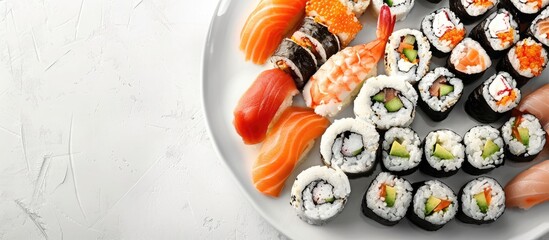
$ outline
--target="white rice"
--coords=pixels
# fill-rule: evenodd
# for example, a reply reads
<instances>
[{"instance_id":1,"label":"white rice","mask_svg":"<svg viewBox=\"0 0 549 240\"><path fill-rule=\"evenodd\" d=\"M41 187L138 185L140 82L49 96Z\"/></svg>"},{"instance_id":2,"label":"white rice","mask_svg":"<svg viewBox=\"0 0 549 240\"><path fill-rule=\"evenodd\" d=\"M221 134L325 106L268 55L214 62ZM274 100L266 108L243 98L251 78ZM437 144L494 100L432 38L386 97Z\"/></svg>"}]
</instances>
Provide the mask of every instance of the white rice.
<instances>
[{"instance_id":1,"label":"white rice","mask_svg":"<svg viewBox=\"0 0 549 240\"><path fill-rule=\"evenodd\" d=\"M384 166L390 171L404 171L418 166L421 161L422 155L421 146L420 148L421 141L418 135L412 129L408 128L393 127L388 130L384 135L382 159ZM410 157L406 158L389 155L392 144L396 140L398 140L400 144L404 146L409 153Z\"/></svg>"},{"instance_id":2,"label":"white rice","mask_svg":"<svg viewBox=\"0 0 549 240\"><path fill-rule=\"evenodd\" d=\"M478 50L479 54L484 59L485 67L484 69L480 64L476 66L467 66L465 73L470 74L474 74L479 73L484 71L491 66L491 62L490 58L486 52L478 42L470 38L466 38L460 42L452 51L450 57L450 61L453 65L457 67L457 65L461 60L467 56L468 49L473 48Z\"/></svg>"},{"instance_id":3,"label":"white rice","mask_svg":"<svg viewBox=\"0 0 549 240\"><path fill-rule=\"evenodd\" d=\"M478 169L490 169L502 164L504 160L504 143L499 131L499 130L492 127L488 125L483 125L474 127L467 132L464 137L465 149L467 155L467 159L469 163L473 166ZM499 146L499 151L491 155L487 158L482 157L483 148L488 140L492 140L495 144Z\"/></svg>"},{"instance_id":4,"label":"white rice","mask_svg":"<svg viewBox=\"0 0 549 240\"><path fill-rule=\"evenodd\" d=\"M548 33L540 32L538 27L538 23L543 20L547 19L549 16L549 8L546 8L534 19L532 24L529 26L530 30L533 34L537 40L544 44L544 45L549 46L549 42Z\"/></svg>"},{"instance_id":5,"label":"white rice","mask_svg":"<svg viewBox=\"0 0 549 240\"><path fill-rule=\"evenodd\" d=\"M426 74L418 85L419 93L423 101L432 109L436 111L443 112L447 111L458 102L463 92L463 83L461 79L457 78L447 69L443 67L439 67ZM429 91L432 85L440 76L446 77L448 83L454 87L454 91L447 95L440 97L436 96L432 96Z\"/></svg>"},{"instance_id":6,"label":"white rice","mask_svg":"<svg viewBox=\"0 0 549 240\"><path fill-rule=\"evenodd\" d=\"M442 32L438 31L434 28L434 24L436 20L437 22L444 21L447 15L450 23L444 22L447 24L451 24L457 29L464 29L464 25L461 23L460 19L456 17L455 13L450 10L449 8L443 7L428 15L423 19L421 23L421 27L425 35L435 48L444 53L450 52L455 46L449 41L440 39L446 31ZM439 14L447 14L445 16ZM440 18L444 18L441 21Z\"/></svg>"},{"instance_id":7,"label":"white rice","mask_svg":"<svg viewBox=\"0 0 549 240\"><path fill-rule=\"evenodd\" d=\"M514 47L510 49L507 55L508 59L509 59L511 64L515 71L516 71L522 76L529 78L531 78L535 76L533 71L529 68L521 70L520 67L520 62L516 54L516 46L521 46L525 44L527 45L525 46L531 46L535 44L540 45L539 43L529 37L528 37L516 43ZM541 51L541 56L533 56L534 57L542 57L543 59L544 64L543 65L543 69L546 65L548 60L546 51L543 47Z\"/></svg>"},{"instance_id":8,"label":"white rice","mask_svg":"<svg viewBox=\"0 0 549 240\"><path fill-rule=\"evenodd\" d=\"M429 67L432 55L429 42L422 32L414 29L399 29L401 30L394 31L389 38L388 42L385 49L385 56L384 60L386 73L388 75L400 75L404 76L413 84L420 80L429 70ZM402 40L400 40L407 35L412 35L415 37L418 48L418 63L412 63L409 61L401 58L401 55L398 50Z\"/></svg>"},{"instance_id":9,"label":"white rice","mask_svg":"<svg viewBox=\"0 0 549 240\"><path fill-rule=\"evenodd\" d=\"M505 195L504 191L499 183L497 183L494 179L486 177L480 177L467 183L464 187L462 197L461 195L462 210L465 215L474 219L483 221L494 220L498 218L503 214L505 207ZM475 194L483 192L487 188L493 189L491 191L491 200L490 204L486 213L482 213L477 203L477 201L474 197Z\"/></svg>"},{"instance_id":10,"label":"white rice","mask_svg":"<svg viewBox=\"0 0 549 240\"><path fill-rule=\"evenodd\" d=\"M393 76L379 75L379 76L368 79L362 87L354 103L354 112L357 117L372 122L379 129L387 129L394 126L405 127L409 126L415 118L415 108L418 100L418 96L412 85L401 76ZM372 102L372 96L373 96L386 88L392 88L400 92L399 96L403 104L403 108L396 112L388 112L382 103Z\"/></svg>"},{"instance_id":11,"label":"white rice","mask_svg":"<svg viewBox=\"0 0 549 240\"><path fill-rule=\"evenodd\" d=\"M427 135L425 139L424 152L426 158L429 165L439 171L443 170L447 172L456 170L460 168L464 160L465 156L465 148L462 143L462 139L459 135L452 131L448 130L437 130L431 132ZM451 152L455 159L442 159L438 157L433 155L435 146L438 143L447 150Z\"/></svg>"},{"instance_id":12,"label":"white rice","mask_svg":"<svg viewBox=\"0 0 549 240\"><path fill-rule=\"evenodd\" d=\"M407 16L407 15L412 9L414 5L415 1L416 0L393 0L393 5L390 9L392 15L395 16L397 21L404 20ZM384 0L372 0L372 8L377 16L379 15L381 8L384 4Z\"/></svg>"},{"instance_id":13,"label":"white rice","mask_svg":"<svg viewBox=\"0 0 549 240\"><path fill-rule=\"evenodd\" d=\"M425 184L418 189L413 198L413 206L414 212L419 218L424 219L429 222L435 224L440 225L444 224L453 219L457 211L458 207L457 203L457 198L453 192L448 186L441 182L437 180L431 180L425 182ZM425 216L425 205L427 200L431 195L437 198L451 201L452 203L448 206L447 211L441 211L435 212L428 216Z\"/></svg>"},{"instance_id":14,"label":"white rice","mask_svg":"<svg viewBox=\"0 0 549 240\"><path fill-rule=\"evenodd\" d=\"M530 114L521 115L523 119L518 127L527 128L529 132L529 142L528 146L526 146L513 137L512 130L516 117L511 117L502 127L502 135L507 146L510 152L514 155L518 156L524 154L525 158L526 157L538 154L543 148L546 142L546 133L542 127L538 119L534 116Z\"/></svg>"},{"instance_id":15,"label":"white rice","mask_svg":"<svg viewBox=\"0 0 549 240\"><path fill-rule=\"evenodd\" d=\"M404 179L395 176L385 172L381 172L372 182L366 193L366 206L374 212L374 213L383 218L390 221L399 221L405 216L412 198L412 188L410 183ZM396 198L393 207L387 207L384 197L380 197L380 189L382 184L394 187L396 191Z\"/></svg>"},{"instance_id":16,"label":"white rice","mask_svg":"<svg viewBox=\"0 0 549 240\"><path fill-rule=\"evenodd\" d=\"M510 13L506 9L502 8L495 12L490 15L486 20L482 28L484 31L486 38L493 49L499 51L504 50L509 48L520 39L518 24ZM502 42L497 36L498 33L505 32L510 31L508 30L513 30L514 36L512 42Z\"/></svg>"},{"instance_id":17,"label":"white rice","mask_svg":"<svg viewBox=\"0 0 549 240\"><path fill-rule=\"evenodd\" d=\"M347 8L351 10L356 16L356 17L360 17L365 11L370 4L370 0L340 0L340 2L347 6Z\"/></svg>"},{"instance_id":18,"label":"white rice","mask_svg":"<svg viewBox=\"0 0 549 240\"><path fill-rule=\"evenodd\" d=\"M483 97L486 102L490 107L493 111L497 112L502 113L509 111L518 105L521 99L521 92L517 85L516 81L512 78L510 74L506 72L498 72L490 77L490 78L483 83L483 92L482 90ZM494 95L497 95L499 88L504 87L500 84L503 79L511 89L512 88L516 95L516 99L510 102L506 105L498 105L497 102L501 99L496 99ZM500 82L494 82L495 80Z\"/></svg>"},{"instance_id":19,"label":"white rice","mask_svg":"<svg viewBox=\"0 0 549 240\"><path fill-rule=\"evenodd\" d=\"M475 0L459 0L461 1L461 5L463 5L468 15L475 17L475 16L479 16L485 13L494 7L498 2L498 0L491 0L489 1L493 4L489 7L478 6L474 4Z\"/></svg>"},{"instance_id":20,"label":"white rice","mask_svg":"<svg viewBox=\"0 0 549 240\"><path fill-rule=\"evenodd\" d=\"M300 173L296 178L291 190L291 203L300 218L307 223L317 225L321 225L332 219L342 211L351 192L350 183L346 175L341 170L325 167L327 166L313 166ZM331 198L333 201L327 201Z\"/></svg>"},{"instance_id":21,"label":"white rice","mask_svg":"<svg viewBox=\"0 0 549 240\"><path fill-rule=\"evenodd\" d=\"M369 171L374 165L380 137L374 126L370 123L360 119L347 118L337 120L331 125L330 125L321 138L320 150L324 163L335 168L339 168L348 173L360 173ZM346 141L352 142L350 144L360 147L363 147L363 151L358 155L354 157L350 157L346 156L342 153L342 149ZM345 132L351 132L361 136L361 139L343 139L341 135L339 135Z\"/></svg>"},{"instance_id":22,"label":"white rice","mask_svg":"<svg viewBox=\"0 0 549 240\"><path fill-rule=\"evenodd\" d=\"M539 11L547 6L549 2L549 0L542 0L542 3L541 8L538 7L536 2L532 2L523 0L510 0L513 5L519 10L523 13L532 14L538 13Z\"/></svg>"}]
</instances>

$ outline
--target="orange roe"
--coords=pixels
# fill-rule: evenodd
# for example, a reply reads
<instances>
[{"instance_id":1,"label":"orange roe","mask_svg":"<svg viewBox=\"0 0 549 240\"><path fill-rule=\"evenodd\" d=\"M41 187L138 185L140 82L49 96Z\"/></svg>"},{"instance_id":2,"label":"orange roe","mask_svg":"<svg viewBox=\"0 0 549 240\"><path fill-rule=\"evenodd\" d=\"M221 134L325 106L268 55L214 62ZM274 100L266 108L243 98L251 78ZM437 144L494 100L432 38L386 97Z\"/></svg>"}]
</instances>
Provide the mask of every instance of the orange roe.
<instances>
[{"instance_id":1,"label":"orange roe","mask_svg":"<svg viewBox=\"0 0 549 240\"><path fill-rule=\"evenodd\" d=\"M474 4L478 6L487 7L491 6L494 4L489 0L478 0L474 1Z\"/></svg>"},{"instance_id":2,"label":"orange roe","mask_svg":"<svg viewBox=\"0 0 549 240\"><path fill-rule=\"evenodd\" d=\"M465 35L465 31L464 29L460 29L452 28L444 33L441 37L440 40L445 41L449 41L451 44L451 46L455 46L456 45L463 39Z\"/></svg>"},{"instance_id":3,"label":"orange roe","mask_svg":"<svg viewBox=\"0 0 549 240\"><path fill-rule=\"evenodd\" d=\"M514 31L516 31L512 28L505 32L503 32L497 33L497 37L502 41L501 46L504 47L505 47L506 43L513 43L514 39Z\"/></svg>"},{"instance_id":4,"label":"orange roe","mask_svg":"<svg viewBox=\"0 0 549 240\"><path fill-rule=\"evenodd\" d=\"M506 96L505 96L500 100L495 103L499 106L502 105L506 105L510 102L514 101L517 97L517 95L516 91L512 90L514 91L510 91L510 94Z\"/></svg>"},{"instance_id":5,"label":"orange roe","mask_svg":"<svg viewBox=\"0 0 549 240\"><path fill-rule=\"evenodd\" d=\"M536 44L528 45L525 42L524 44L516 45L515 53L520 63L520 70L530 69L534 76L539 76L543 69L544 59L542 55L542 47L540 44Z\"/></svg>"},{"instance_id":6,"label":"orange roe","mask_svg":"<svg viewBox=\"0 0 549 240\"><path fill-rule=\"evenodd\" d=\"M542 7L542 0L530 0L527 2L535 2L537 6L538 9L541 9Z\"/></svg>"},{"instance_id":7,"label":"orange roe","mask_svg":"<svg viewBox=\"0 0 549 240\"><path fill-rule=\"evenodd\" d=\"M315 21L328 25L328 29L332 34L346 33L350 35L349 42L353 39L356 34L362 29L362 26L356 17L341 1L337 0L309 0L306 5L306 12L307 16L314 16Z\"/></svg>"}]
</instances>

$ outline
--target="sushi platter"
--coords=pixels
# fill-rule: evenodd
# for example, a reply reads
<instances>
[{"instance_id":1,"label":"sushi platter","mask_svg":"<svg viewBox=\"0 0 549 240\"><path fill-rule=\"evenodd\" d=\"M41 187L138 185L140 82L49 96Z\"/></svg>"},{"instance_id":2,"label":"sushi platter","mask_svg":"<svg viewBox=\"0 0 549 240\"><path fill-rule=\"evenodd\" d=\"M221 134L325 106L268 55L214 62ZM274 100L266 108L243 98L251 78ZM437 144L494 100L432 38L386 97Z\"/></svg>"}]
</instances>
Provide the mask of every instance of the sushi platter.
<instances>
[{"instance_id":1,"label":"sushi platter","mask_svg":"<svg viewBox=\"0 0 549 240\"><path fill-rule=\"evenodd\" d=\"M262 216L282 233L291 239L359 239L370 238L397 239L534 239L549 234L549 188L549 149L546 145L549 127L549 70L545 69L549 60L549 7L549 0L329 0L279 0L241 1L221 0L215 13L205 45L203 60L203 102L209 131L216 150L247 198Z\"/></svg>"}]
</instances>

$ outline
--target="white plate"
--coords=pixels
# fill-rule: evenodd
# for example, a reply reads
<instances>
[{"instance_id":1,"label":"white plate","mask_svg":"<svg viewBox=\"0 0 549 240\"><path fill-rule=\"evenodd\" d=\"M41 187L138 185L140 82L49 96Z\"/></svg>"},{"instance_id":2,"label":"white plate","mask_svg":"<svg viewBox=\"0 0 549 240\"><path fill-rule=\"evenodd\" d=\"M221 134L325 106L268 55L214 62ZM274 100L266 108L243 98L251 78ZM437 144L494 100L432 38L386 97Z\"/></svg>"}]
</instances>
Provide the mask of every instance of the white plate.
<instances>
[{"instance_id":1,"label":"white plate","mask_svg":"<svg viewBox=\"0 0 549 240\"><path fill-rule=\"evenodd\" d=\"M427 232L415 226L405 218L395 227L387 227L362 216L360 209L360 202L367 187L375 175L351 181L352 193L344 211L334 220L323 226L311 226L300 220L289 204L290 188L296 175L309 166L321 164L317 146L289 178L284 189L279 198L273 198L265 196L256 191L251 182L251 166L258 152L258 147L244 145L232 126L232 112L241 95L250 85L258 74L269 66L258 66L244 60L243 54L238 47L240 30L248 14L253 10L258 1L244 0L235 1L228 0L220 2L212 21L206 43L203 58L203 101L208 127L217 151L232 173L243 190L245 196L267 221L288 237L295 239L360 239L378 237L385 239L403 238L410 239L481 239L536 238L549 231L549 204L542 204L528 211L513 209L507 209L504 215L494 224L480 226L465 224L454 219L437 232ZM463 106L466 98L481 79L466 87L464 95L446 121L438 123L430 121L420 109L412 126L422 138L432 129L449 128L462 135L470 128L478 124L465 113ZM421 18L436 8L449 5L447 0L436 5L422 0L417 0L414 8L405 21L396 22L395 30L407 27L418 28ZM486 175L496 178L503 185L519 172L542 160L539 158L530 163L515 163L507 161L503 166ZM374 38L376 19L368 10L360 20L365 26L352 44L363 43ZM462 185L475 177L461 171L452 177L441 179L457 192ZM549 69L542 75L522 89L527 93L549 81ZM433 178L417 172L404 178L413 182ZM445 60L434 58L431 68L443 65ZM352 116L352 112L349 108L338 117ZM485 75L484 79L495 72L492 67ZM301 96L296 96L295 101L302 105ZM501 126L501 121L492 125L497 127ZM467 25L469 30L475 25ZM219 198L219 203L223 205L223 200Z\"/></svg>"}]
</instances>

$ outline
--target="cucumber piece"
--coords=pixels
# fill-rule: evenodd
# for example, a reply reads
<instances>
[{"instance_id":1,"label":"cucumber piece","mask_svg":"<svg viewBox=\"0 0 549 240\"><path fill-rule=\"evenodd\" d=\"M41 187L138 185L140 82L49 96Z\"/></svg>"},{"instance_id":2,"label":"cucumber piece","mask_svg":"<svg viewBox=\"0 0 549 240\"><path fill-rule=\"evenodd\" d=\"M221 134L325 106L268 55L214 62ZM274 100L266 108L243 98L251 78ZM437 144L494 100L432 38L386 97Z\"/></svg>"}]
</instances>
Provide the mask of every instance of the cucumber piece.
<instances>
[{"instance_id":1,"label":"cucumber piece","mask_svg":"<svg viewBox=\"0 0 549 240\"><path fill-rule=\"evenodd\" d=\"M519 127L518 130L519 135L521 139L523 145L528 146L529 144L529 132L528 128L525 128Z\"/></svg>"},{"instance_id":2,"label":"cucumber piece","mask_svg":"<svg viewBox=\"0 0 549 240\"><path fill-rule=\"evenodd\" d=\"M384 0L384 4L385 3L390 7L394 6L393 5L393 0Z\"/></svg>"},{"instance_id":3,"label":"cucumber piece","mask_svg":"<svg viewBox=\"0 0 549 240\"><path fill-rule=\"evenodd\" d=\"M426 216L430 215L433 211L442 201L442 200L437 198L433 196L430 196L427 201L425 205L425 214Z\"/></svg>"},{"instance_id":4,"label":"cucumber piece","mask_svg":"<svg viewBox=\"0 0 549 240\"><path fill-rule=\"evenodd\" d=\"M403 49L403 53L410 62L414 62L417 58L418 51L413 49Z\"/></svg>"},{"instance_id":5,"label":"cucumber piece","mask_svg":"<svg viewBox=\"0 0 549 240\"><path fill-rule=\"evenodd\" d=\"M351 154L353 155L351 156L356 156L363 152L364 151L364 147L362 147L358 149L353 151Z\"/></svg>"},{"instance_id":6,"label":"cucumber piece","mask_svg":"<svg viewBox=\"0 0 549 240\"><path fill-rule=\"evenodd\" d=\"M411 35L406 35L403 40L403 42L411 45L414 45L416 40L415 36Z\"/></svg>"},{"instance_id":7,"label":"cucumber piece","mask_svg":"<svg viewBox=\"0 0 549 240\"><path fill-rule=\"evenodd\" d=\"M335 199L334 197L332 197L324 199L326 203L332 203L336 200Z\"/></svg>"},{"instance_id":8,"label":"cucumber piece","mask_svg":"<svg viewBox=\"0 0 549 240\"><path fill-rule=\"evenodd\" d=\"M385 95L384 91L382 91L380 92L373 97L373 100L377 102L384 102L385 100Z\"/></svg>"},{"instance_id":9,"label":"cucumber piece","mask_svg":"<svg viewBox=\"0 0 549 240\"><path fill-rule=\"evenodd\" d=\"M474 195L474 199L475 199L479 208L482 213L486 213L488 210L488 206L489 208L486 197L484 192L480 192L480 193Z\"/></svg>"},{"instance_id":10,"label":"cucumber piece","mask_svg":"<svg viewBox=\"0 0 549 240\"><path fill-rule=\"evenodd\" d=\"M451 85L445 84L441 84L439 90L439 96L445 96L454 91L454 87Z\"/></svg>"},{"instance_id":11,"label":"cucumber piece","mask_svg":"<svg viewBox=\"0 0 549 240\"><path fill-rule=\"evenodd\" d=\"M485 143L483 150L482 155L483 158L487 158L500 150L500 147L496 144L490 139Z\"/></svg>"},{"instance_id":12,"label":"cucumber piece","mask_svg":"<svg viewBox=\"0 0 549 240\"><path fill-rule=\"evenodd\" d=\"M433 151L433 156L437 157L444 160L454 159L454 158L453 154L438 143L435 146L434 153Z\"/></svg>"},{"instance_id":13,"label":"cucumber piece","mask_svg":"<svg viewBox=\"0 0 549 240\"><path fill-rule=\"evenodd\" d=\"M387 205L387 207L393 207L396 200L396 189L393 187L386 185L385 188L386 188L386 192L385 201Z\"/></svg>"},{"instance_id":14,"label":"cucumber piece","mask_svg":"<svg viewBox=\"0 0 549 240\"><path fill-rule=\"evenodd\" d=\"M397 141L394 141L392 144L389 155L399 157L405 158L409 158L410 156L410 155L406 148Z\"/></svg>"},{"instance_id":15,"label":"cucumber piece","mask_svg":"<svg viewBox=\"0 0 549 240\"><path fill-rule=\"evenodd\" d=\"M403 106L403 104L399 97L394 97L393 99L384 104L384 105L388 112L395 112L400 110Z\"/></svg>"}]
</instances>

